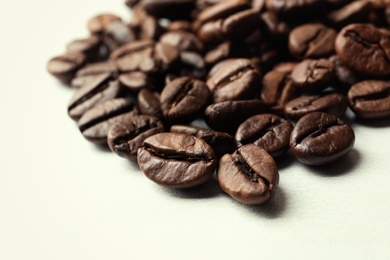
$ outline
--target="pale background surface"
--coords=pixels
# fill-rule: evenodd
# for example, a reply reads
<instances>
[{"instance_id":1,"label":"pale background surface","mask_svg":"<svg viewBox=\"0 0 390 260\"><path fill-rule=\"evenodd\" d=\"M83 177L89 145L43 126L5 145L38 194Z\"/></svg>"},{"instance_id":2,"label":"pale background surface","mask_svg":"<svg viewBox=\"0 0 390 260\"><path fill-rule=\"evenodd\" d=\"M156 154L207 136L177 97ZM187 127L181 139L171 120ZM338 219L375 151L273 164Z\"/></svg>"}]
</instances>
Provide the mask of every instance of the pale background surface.
<instances>
[{"instance_id":1,"label":"pale background surface","mask_svg":"<svg viewBox=\"0 0 390 260\"><path fill-rule=\"evenodd\" d=\"M353 123L357 138L355 149L342 161L335 165L314 169L289 160L280 164L280 189L275 198L266 206L252 207L240 205L221 192L214 181L189 191L173 191L159 187L144 177L135 164L126 161L85 141L74 124L67 116L66 108L72 92L47 74L45 68L48 58L63 52L65 44L72 39L87 36L85 25L88 19L99 12L108 11L128 17L129 13L121 0L70 0L66 1L50 0L24 1L2 1L0 5L2 90L0 100L0 259L65 259L294 259L352 259L390 259L390 161L389 120L371 127Z\"/></svg>"}]
</instances>

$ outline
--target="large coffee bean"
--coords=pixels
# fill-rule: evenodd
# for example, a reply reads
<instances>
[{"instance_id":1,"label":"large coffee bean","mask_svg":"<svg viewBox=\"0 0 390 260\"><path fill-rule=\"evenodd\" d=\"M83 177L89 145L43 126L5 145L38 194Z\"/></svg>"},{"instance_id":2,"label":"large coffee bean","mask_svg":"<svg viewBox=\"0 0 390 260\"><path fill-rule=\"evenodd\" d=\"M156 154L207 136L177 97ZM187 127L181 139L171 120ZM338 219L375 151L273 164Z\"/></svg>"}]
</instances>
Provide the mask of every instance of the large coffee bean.
<instances>
[{"instance_id":1,"label":"large coffee bean","mask_svg":"<svg viewBox=\"0 0 390 260\"><path fill-rule=\"evenodd\" d=\"M206 83L213 94L213 98L214 102L219 102L237 100L253 99L255 94L259 87L261 81L261 77L260 73L251 62L249 59L231 59L216 65L211 71L208 79Z\"/></svg>"},{"instance_id":2,"label":"large coffee bean","mask_svg":"<svg viewBox=\"0 0 390 260\"><path fill-rule=\"evenodd\" d=\"M76 88L80 88L85 85L99 77L103 74L107 74L111 76L112 78L116 78L118 74L118 72L117 68L114 63L108 62L96 62L98 63L93 63L85 66L79 70L77 72L75 76L71 82L72 87Z\"/></svg>"},{"instance_id":3,"label":"large coffee bean","mask_svg":"<svg viewBox=\"0 0 390 260\"><path fill-rule=\"evenodd\" d=\"M390 75L390 31L385 29L378 28L371 24L350 24L341 30L336 39L335 46L337 54L341 62L358 72L368 76L381 77Z\"/></svg>"},{"instance_id":4,"label":"large coffee bean","mask_svg":"<svg viewBox=\"0 0 390 260\"><path fill-rule=\"evenodd\" d=\"M160 133L147 138L144 142L143 147L138 149L137 160L141 169L148 178L160 185L172 188L187 188L196 186L205 182L210 179L216 168L216 161L214 152L210 146L203 140L193 136L189 135L174 133Z\"/></svg>"},{"instance_id":5,"label":"large coffee bean","mask_svg":"<svg viewBox=\"0 0 390 260\"><path fill-rule=\"evenodd\" d=\"M276 192L279 181L279 175L277 167L272 157L263 149L253 144L249 144L240 148L234 154L227 154L221 158L217 173L217 179L222 189L233 198L238 201L245 204L262 204L268 201Z\"/></svg>"},{"instance_id":6,"label":"large coffee bean","mask_svg":"<svg viewBox=\"0 0 390 260\"><path fill-rule=\"evenodd\" d=\"M174 123L189 122L195 119L200 115L208 104L211 96L210 92L205 83L199 80L186 77L182 77L174 80L165 86L160 97L161 107L164 115L167 120Z\"/></svg>"},{"instance_id":7,"label":"large coffee bean","mask_svg":"<svg viewBox=\"0 0 390 260\"><path fill-rule=\"evenodd\" d=\"M390 116L390 81L370 80L366 80L353 85L350 89L348 93L348 100L351 108L356 115L361 118L381 118Z\"/></svg>"},{"instance_id":8,"label":"large coffee bean","mask_svg":"<svg viewBox=\"0 0 390 260\"><path fill-rule=\"evenodd\" d=\"M308 165L319 165L328 164L343 157L352 150L355 140L355 136L352 128L335 116L325 113L319 112L315 112L302 117L296 124L291 135L290 142L290 148L294 156L301 162Z\"/></svg>"},{"instance_id":9,"label":"large coffee bean","mask_svg":"<svg viewBox=\"0 0 390 260\"><path fill-rule=\"evenodd\" d=\"M112 126L118 122L123 121L128 121L132 116L138 115L138 111L130 100L123 98L118 98L116 99L112 99L102 103L94 107L89 110L82 116L78 122L78 126L84 137L89 141L99 144L107 144L107 135L109 130Z\"/></svg>"},{"instance_id":10,"label":"large coffee bean","mask_svg":"<svg viewBox=\"0 0 390 260\"><path fill-rule=\"evenodd\" d=\"M126 121L121 121L112 126L109 131L107 138L107 142L111 150L115 153L120 156L128 159L132 159L137 154L137 150L141 147L145 139L155 134L159 133L164 132L164 126L161 121L157 118L152 116L142 115L134 116L130 118L126 118Z\"/></svg>"},{"instance_id":11,"label":"large coffee bean","mask_svg":"<svg viewBox=\"0 0 390 260\"><path fill-rule=\"evenodd\" d=\"M264 149L274 158L279 156L283 154L288 150L290 137L293 128L292 124L288 121L276 115L270 114L262 114L251 117L242 123L237 130L235 137L238 148L247 144L254 144Z\"/></svg>"}]
</instances>

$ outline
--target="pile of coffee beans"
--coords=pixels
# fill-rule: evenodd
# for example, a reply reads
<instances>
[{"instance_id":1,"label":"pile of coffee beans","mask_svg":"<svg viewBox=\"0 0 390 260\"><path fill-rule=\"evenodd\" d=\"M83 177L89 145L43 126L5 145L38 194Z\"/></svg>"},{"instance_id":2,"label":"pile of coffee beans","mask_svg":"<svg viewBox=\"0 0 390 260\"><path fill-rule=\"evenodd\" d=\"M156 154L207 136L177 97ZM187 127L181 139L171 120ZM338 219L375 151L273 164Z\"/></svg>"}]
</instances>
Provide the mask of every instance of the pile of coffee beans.
<instances>
[{"instance_id":1,"label":"pile of coffee beans","mask_svg":"<svg viewBox=\"0 0 390 260\"><path fill-rule=\"evenodd\" d=\"M282 160L288 150L299 161L308 165L330 164L348 154L354 146L355 133L342 119L348 106L358 119L377 120L390 116L390 0L130 0L125 3L132 11L130 23L115 15L107 13L94 16L87 24L90 36L70 42L63 54L50 60L46 69L55 77L74 88L75 93L68 106L68 114L77 124L83 136L93 143L107 145L119 156L132 160L136 158L140 168L149 179L163 186L173 188L190 188L212 179L214 172L222 190L236 200L245 204L261 204L266 202L278 191L279 175L275 159ZM208 128L198 128L194 122L204 121Z\"/></svg>"}]
</instances>

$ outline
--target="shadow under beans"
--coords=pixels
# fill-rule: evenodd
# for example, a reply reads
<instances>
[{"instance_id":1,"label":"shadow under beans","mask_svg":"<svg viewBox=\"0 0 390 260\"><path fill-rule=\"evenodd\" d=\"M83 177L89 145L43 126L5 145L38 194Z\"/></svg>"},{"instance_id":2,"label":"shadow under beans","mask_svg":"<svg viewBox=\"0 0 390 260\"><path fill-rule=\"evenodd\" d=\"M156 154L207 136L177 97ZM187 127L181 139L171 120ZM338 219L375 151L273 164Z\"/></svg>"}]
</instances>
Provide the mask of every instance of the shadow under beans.
<instances>
[{"instance_id":1,"label":"shadow under beans","mask_svg":"<svg viewBox=\"0 0 390 260\"><path fill-rule=\"evenodd\" d=\"M180 189L174 189L166 188L162 187L163 191L174 197L185 199L204 199L208 198L215 197L222 194L222 191L216 179L213 178L208 181L207 182L192 188Z\"/></svg>"},{"instance_id":2,"label":"shadow under beans","mask_svg":"<svg viewBox=\"0 0 390 260\"><path fill-rule=\"evenodd\" d=\"M307 167L312 173L317 174L324 177L336 177L344 175L350 173L355 169L356 169L361 162L361 156L358 150L354 149L344 157L337 161L329 164L328 165L316 166L307 166Z\"/></svg>"},{"instance_id":3,"label":"shadow under beans","mask_svg":"<svg viewBox=\"0 0 390 260\"><path fill-rule=\"evenodd\" d=\"M112 153L112 152L107 144L93 144L98 151L101 152Z\"/></svg>"},{"instance_id":4,"label":"shadow under beans","mask_svg":"<svg viewBox=\"0 0 390 260\"><path fill-rule=\"evenodd\" d=\"M284 169L288 167L293 163L296 161L295 157L292 155L290 151L289 151L277 158L275 158L275 161L279 170Z\"/></svg>"},{"instance_id":5,"label":"shadow under beans","mask_svg":"<svg viewBox=\"0 0 390 260\"><path fill-rule=\"evenodd\" d=\"M379 128L390 127L390 117L386 118L380 119L364 119L356 118L355 120L356 124L362 125L366 127L377 128Z\"/></svg>"},{"instance_id":6,"label":"shadow under beans","mask_svg":"<svg viewBox=\"0 0 390 260\"><path fill-rule=\"evenodd\" d=\"M281 187L279 186L277 191L273 198L272 198L267 202L265 204L259 205L244 205L242 206L251 212L261 217L273 218L277 218L283 216L283 215L286 211L287 207L287 197L285 193ZM240 202L235 202L238 203Z\"/></svg>"}]
</instances>

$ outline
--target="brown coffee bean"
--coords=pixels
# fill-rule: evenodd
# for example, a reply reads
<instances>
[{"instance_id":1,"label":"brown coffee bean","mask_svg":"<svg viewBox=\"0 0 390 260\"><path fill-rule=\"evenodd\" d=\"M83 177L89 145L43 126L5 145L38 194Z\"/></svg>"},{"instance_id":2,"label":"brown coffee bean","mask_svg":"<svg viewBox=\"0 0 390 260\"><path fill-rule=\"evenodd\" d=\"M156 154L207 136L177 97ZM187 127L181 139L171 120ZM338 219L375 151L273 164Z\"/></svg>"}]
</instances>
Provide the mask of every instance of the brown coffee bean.
<instances>
[{"instance_id":1,"label":"brown coffee bean","mask_svg":"<svg viewBox=\"0 0 390 260\"><path fill-rule=\"evenodd\" d=\"M185 134L194 136L204 140L208 144L212 147L217 157L220 158L224 155L228 153L233 153L236 148L235 142L233 136L226 133L222 132L215 131L192 126L182 125L174 125L170 127L170 132Z\"/></svg>"},{"instance_id":2,"label":"brown coffee bean","mask_svg":"<svg viewBox=\"0 0 390 260\"><path fill-rule=\"evenodd\" d=\"M301 162L308 165L322 165L331 163L343 157L352 150L355 140L355 136L352 128L335 116L326 113L318 112L314 112L302 117L295 126L291 135L290 142L290 148L294 156Z\"/></svg>"},{"instance_id":3,"label":"brown coffee bean","mask_svg":"<svg viewBox=\"0 0 390 260\"><path fill-rule=\"evenodd\" d=\"M228 101L217 103L210 105L206 108L204 112L207 125L213 129L218 131L222 131L234 134L240 124L250 117L264 112L265 110L264 103L259 100L242 100L240 101Z\"/></svg>"},{"instance_id":4,"label":"brown coffee bean","mask_svg":"<svg viewBox=\"0 0 390 260\"><path fill-rule=\"evenodd\" d=\"M122 20L121 18L117 16L112 14L104 13L105 14L100 14L94 17L88 22L87 26L89 30L92 34L100 35L103 34L107 27L112 23L117 22L121 22Z\"/></svg>"},{"instance_id":5,"label":"brown coffee bean","mask_svg":"<svg viewBox=\"0 0 390 260\"><path fill-rule=\"evenodd\" d=\"M137 160L141 169L148 178L160 185L171 188L190 188L202 184L210 179L216 168L216 164L215 155L211 147L203 140L193 136L189 135L174 133L160 133L147 138L144 142L143 147L138 149Z\"/></svg>"},{"instance_id":6,"label":"brown coffee bean","mask_svg":"<svg viewBox=\"0 0 390 260\"><path fill-rule=\"evenodd\" d=\"M213 98L214 102L219 102L236 100L253 99L256 92L259 87L261 81L261 77L260 73L248 59L231 59L215 66L210 72L209 77L206 83L213 94Z\"/></svg>"},{"instance_id":7,"label":"brown coffee bean","mask_svg":"<svg viewBox=\"0 0 390 260\"><path fill-rule=\"evenodd\" d=\"M100 36L105 45L107 46L110 51L111 52L123 45L136 40L136 36L135 34L130 27L123 23L119 21L115 21L117 22L112 22L105 26L104 30Z\"/></svg>"},{"instance_id":8,"label":"brown coffee bean","mask_svg":"<svg viewBox=\"0 0 390 260\"><path fill-rule=\"evenodd\" d=\"M86 56L81 53L66 53L66 54L55 57L50 60L47 65L47 69L49 73L58 79L65 84L69 84L75 75L78 69L80 69L84 64L86 60Z\"/></svg>"},{"instance_id":9,"label":"brown coffee bean","mask_svg":"<svg viewBox=\"0 0 390 260\"><path fill-rule=\"evenodd\" d=\"M160 99L160 95L156 92L151 91L153 90L147 89L141 89L138 94L137 101L138 108L141 113L141 114L154 116L160 119L164 119L164 116L161 109Z\"/></svg>"},{"instance_id":10,"label":"brown coffee bean","mask_svg":"<svg viewBox=\"0 0 390 260\"><path fill-rule=\"evenodd\" d=\"M333 11L328 14L327 17L331 24L339 28L340 28L347 25L351 23L361 22L367 20L368 14L371 9L371 4L367 1L364 0L360 1L354 1L346 5L339 9Z\"/></svg>"},{"instance_id":11,"label":"brown coffee bean","mask_svg":"<svg viewBox=\"0 0 390 260\"><path fill-rule=\"evenodd\" d=\"M253 144L250 144L239 148L233 155L227 154L221 158L217 173L217 180L222 189L234 199L245 204L263 204L273 197L277 190L279 182L279 174L276 164L271 156L263 149Z\"/></svg>"},{"instance_id":12,"label":"brown coffee bean","mask_svg":"<svg viewBox=\"0 0 390 260\"><path fill-rule=\"evenodd\" d=\"M99 38L95 36L91 36L91 37L83 39L78 39L74 40L66 45L66 48L67 52L72 53L83 53L86 57L87 60L92 61L96 60L97 55L98 56L100 48L102 44L102 43Z\"/></svg>"},{"instance_id":13,"label":"brown coffee bean","mask_svg":"<svg viewBox=\"0 0 390 260\"><path fill-rule=\"evenodd\" d=\"M93 80L88 81L83 87L77 90L74 95L71 99L68 105L68 114L72 119L77 121L85 112L98 104L117 97L121 96L121 89L120 85L118 81L111 78L110 74L104 73L106 74L100 74L95 76Z\"/></svg>"},{"instance_id":14,"label":"brown coffee bean","mask_svg":"<svg viewBox=\"0 0 390 260\"><path fill-rule=\"evenodd\" d=\"M161 36L160 41L160 42L165 44L174 46L180 50L183 51L188 51L201 53L203 49L203 45L202 43L193 33L184 31L170 31Z\"/></svg>"},{"instance_id":15,"label":"brown coffee bean","mask_svg":"<svg viewBox=\"0 0 390 260\"><path fill-rule=\"evenodd\" d=\"M292 29L292 27L288 22L281 20L279 16L275 13L271 11L267 11L267 12L262 13L260 17L261 21L262 27L266 32L274 38L277 39L287 39L289 34Z\"/></svg>"},{"instance_id":16,"label":"brown coffee bean","mask_svg":"<svg viewBox=\"0 0 390 260\"><path fill-rule=\"evenodd\" d=\"M335 30L324 25L319 23L310 23L299 26L292 30L289 36L289 41L288 46L290 51L295 57L299 59L316 58L322 58L327 57L334 53L334 42L337 35Z\"/></svg>"},{"instance_id":17,"label":"brown coffee bean","mask_svg":"<svg viewBox=\"0 0 390 260\"><path fill-rule=\"evenodd\" d=\"M80 88L86 84L87 84L87 82L95 80L96 77L101 75L102 74L107 74L111 76L112 78L116 78L118 74L118 72L117 68L114 63L108 62L97 62L99 63L95 63L89 64L77 71L76 75L71 82L72 87L76 88Z\"/></svg>"},{"instance_id":18,"label":"brown coffee bean","mask_svg":"<svg viewBox=\"0 0 390 260\"><path fill-rule=\"evenodd\" d=\"M157 41L164 32L165 31L163 27L161 26L156 18L152 16L145 16L142 20L142 21L140 25L140 31L141 39L150 39L155 40Z\"/></svg>"},{"instance_id":19,"label":"brown coffee bean","mask_svg":"<svg viewBox=\"0 0 390 260\"><path fill-rule=\"evenodd\" d=\"M232 57L233 50L232 49L232 44L229 42L224 42L208 52L206 54L204 59L206 64L210 67L222 61Z\"/></svg>"},{"instance_id":20,"label":"brown coffee bean","mask_svg":"<svg viewBox=\"0 0 390 260\"><path fill-rule=\"evenodd\" d=\"M333 83L335 79L334 70L334 64L326 59L321 59L317 60L307 59L298 64L294 69L291 74L291 78L294 85L298 87L301 91L308 92L319 92Z\"/></svg>"},{"instance_id":21,"label":"brown coffee bean","mask_svg":"<svg viewBox=\"0 0 390 260\"><path fill-rule=\"evenodd\" d=\"M119 81L122 85L123 86L133 92L137 92L144 88L146 88L153 89L156 84L155 80L151 77L144 73L139 71L134 71L136 72L131 72L123 73L118 77Z\"/></svg>"},{"instance_id":22,"label":"brown coffee bean","mask_svg":"<svg viewBox=\"0 0 390 260\"><path fill-rule=\"evenodd\" d=\"M205 83L202 81L186 77L182 77L174 80L164 87L160 97L161 106L164 116L169 122L176 123L190 122L198 117L209 103L211 95Z\"/></svg>"},{"instance_id":23,"label":"brown coffee bean","mask_svg":"<svg viewBox=\"0 0 390 260\"><path fill-rule=\"evenodd\" d=\"M238 128L235 136L237 147L240 147L249 144L254 144L264 149L274 158L279 156L283 154L288 150L289 146L289 141L291 133L293 128L292 124L288 121L276 115L270 114L262 114L251 117L242 123Z\"/></svg>"},{"instance_id":24,"label":"brown coffee bean","mask_svg":"<svg viewBox=\"0 0 390 260\"><path fill-rule=\"evenodd\" d=\"M98 144L107 144L107 135L109 130L112 126L118 122L123 121L128 121L134 116L139 114L133 103L129 100L124 98L119 98L115 99L112 99L99 104L85 112L78 122L78 126L81 132L86 139L91 142Z\"/></svg>"},{"instance_id":25,"label":"brown coffee bean","mask_svg":"<svg viewBox=\"0 0 390 260\"><path fill-rule=\"evenodd\" d=\"M313 16L318 10L322 10L322 8L326 5L326 1L322 0L266 0L266 6L268 10L275 12L279 14L290 15L309 15Z\"/></svg>"},{"instance_id":26,"label":"brown coffee bean","mask_svg":"<svg viewBox=\"0 0 390 260\"><path fill-rule=\"evenodd\" d=\"M129 159L133 159L137 153L137 149L141 147L145 139L155 134L160 133L165 131L164 126L162 122L157 118L152 116L142 115L138 116L134 116L126 119L126 121L121 121L115 124L109 129L107 137L107 142L111 150L115 153L121 157Z\"/></svg>"},{"instance_id":27,"label":"brown coffee bean","mask_svg":"<svg viewBox=\"0 0 390 260\"><path fill-rule=\"evenodd\" d=\"M335 115L335 116L340 117L344 114L348 105L347 99L344 95L337 93L332 93L321 96L319 95L314 95L302 96L292 100L285 105L284 112L285 116L291 120L295 121L299 120L303 116L313 112L323 112Z\"/></svg>"},{"instance_id":28,"label":"brown coffee bean","mask_svg":"<svg viewBox=\"0 0 390 260\"><path fill-rule=\"evenodd\" d=\"M193 26L191 22L183 20L180 20L176 21L172 21L168 26L167 30L170 31L180 31L193 32Z\"/></svg>"},{"instance_id":29,"label":"brown coffee bean","mask_svg":"<svg viewBox=\"0 0 390 260\"><path fill-rule=\"evenodd\" d=\"M360 118L365 118L369 119L382 118L390 116L390 81L372 80L366 80L353 85L350 89L348 93L348 100L351 108L356 115Z\"/></svg>"},{"instance_id":30,"label":"brown coffee bean","mask_svg":"<svg viewBox=\"0 0 390 260\"><path fill-rule=\"evenodd\" d=\"M390 31L378 28L370 24L350 24L342 29L336 39L335 45L337 54L341 62L356 71L365 75L375 77L381 77L390 75Z\"/></svg>"}]
</instances>

